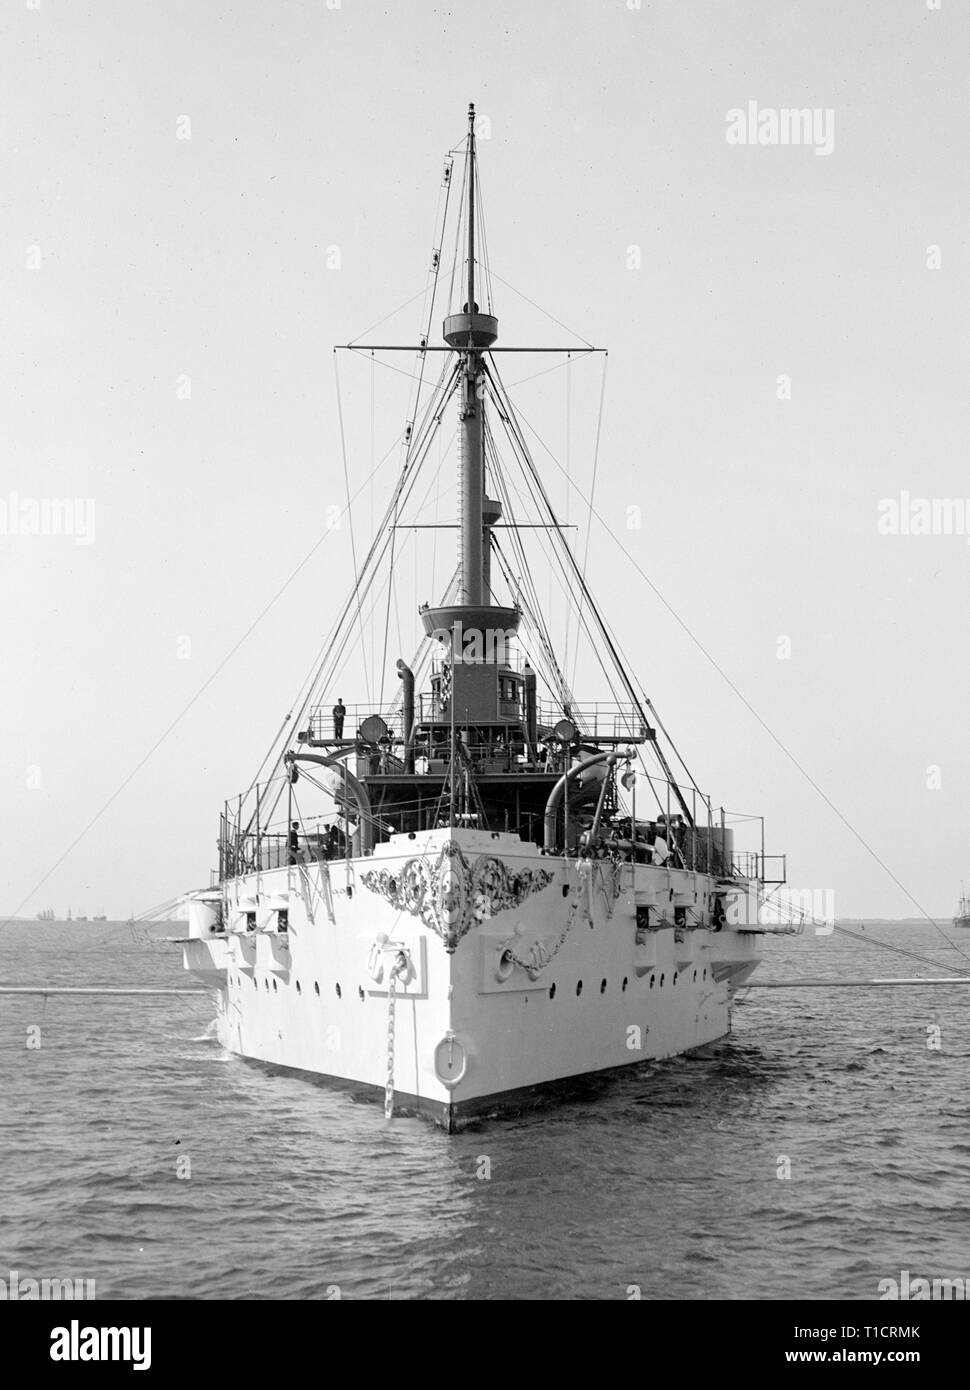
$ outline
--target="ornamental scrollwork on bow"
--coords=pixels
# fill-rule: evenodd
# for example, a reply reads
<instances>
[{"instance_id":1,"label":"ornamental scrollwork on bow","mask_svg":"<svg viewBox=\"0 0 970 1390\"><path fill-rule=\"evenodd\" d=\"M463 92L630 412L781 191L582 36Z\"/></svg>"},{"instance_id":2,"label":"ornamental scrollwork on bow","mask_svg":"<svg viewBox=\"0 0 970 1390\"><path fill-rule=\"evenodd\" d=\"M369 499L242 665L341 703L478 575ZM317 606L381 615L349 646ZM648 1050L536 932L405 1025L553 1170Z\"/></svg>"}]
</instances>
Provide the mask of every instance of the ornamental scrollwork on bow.
<instances>
[{"instance_id":1,"label":"ornamental scrollwork on bow","mask_svg":"<svg viewBox=\"0 0 970 1390\"><path fill-rule=\"evenodd\" d=\"M409 858L398 870L370 869L362 874L361 880L368 889L383 897L393 908L416 916L442 940L448 953L452 952L471 927L517 905L552 882L553 874L545 869L511 869L495 855L480 855L471 864L456 841L445 842L434 861L426 855Z\"/></svg>"}]
</instances>

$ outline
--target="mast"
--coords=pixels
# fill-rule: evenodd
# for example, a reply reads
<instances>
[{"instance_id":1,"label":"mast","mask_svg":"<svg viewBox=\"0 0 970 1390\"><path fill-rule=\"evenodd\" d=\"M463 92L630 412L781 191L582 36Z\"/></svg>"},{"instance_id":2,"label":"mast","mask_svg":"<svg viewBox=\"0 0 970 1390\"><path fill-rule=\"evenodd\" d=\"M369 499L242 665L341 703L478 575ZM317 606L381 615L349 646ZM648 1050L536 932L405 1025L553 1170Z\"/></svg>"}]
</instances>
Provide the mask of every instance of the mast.
<instances>
[{"instance_id":1,"label":"mast","mask_svg":"<svg viewBox=\"0 0 970 1390\"><path fill-rule=\"evenodd\" d=\"M474 198L476 166L475 117L474 104L470 102L468 116L469 125L468 142L468 223L467 308L471 314L475 311L474 286L475 252L475 202Z\"/></svg>"},{"instance_id":2,"label":"mast","mask_svg":"<svg viewBox=\"0 0 970 1390\"><path fill-rule=\"evenodd\" d=\"M475 191L477 172L474 104L470 104L468 114L468 142L466 159L467 205L467 298L461 313L451 315L445 320L444 335L447 342L461 352L460 424L459 445L460 470L459 485L459 603L474 608L488 603L486 583L484 492L483 377L482 350L491 346L498 337L498 321L490 315L479 313L475 295Z\"/></svg>"},{"instance_id":3,"label":"mast","mask_svg":"<svg viewBox=\"0 0 970 1390\"><path fill-rule=\"evenodd\" d=\"M454 600L420 610L425 632L444 644L449 671L448 695L441 702L441 716L461 728L499 724L499 667L509 659L505 640L519 628L521 609L495 604L491 593L490 532L502 514L501 503L485 496L484 404L486 379L483 355L498 339L498 321L492 314L480 312L476 297L476 206L477 162L474 103L469 105L466 159L467 202L460 212L466 217L467 274L463 282L467 298L459 312L449 313L443 322L443 339L458 354L457 393L459 409L458 531L459 549L458 590Z\"/></svg>"}]
</instances>

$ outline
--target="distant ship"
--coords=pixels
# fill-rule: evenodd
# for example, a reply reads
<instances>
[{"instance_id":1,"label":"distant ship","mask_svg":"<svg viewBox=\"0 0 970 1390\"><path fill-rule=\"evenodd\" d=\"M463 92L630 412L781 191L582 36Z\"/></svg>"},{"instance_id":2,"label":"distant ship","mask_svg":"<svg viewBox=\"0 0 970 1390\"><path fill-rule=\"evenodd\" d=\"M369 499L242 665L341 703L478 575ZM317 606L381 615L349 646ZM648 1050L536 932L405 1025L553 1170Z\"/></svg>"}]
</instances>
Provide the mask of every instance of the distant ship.
<instances>
[{"instance_id":1,"label":"distant ship","mask_svg":"<svg viewBox=\"0 0 970 1390\"><path fill-rule=\"evenodd\" d=\"M55 915L53 909L47 909L36 914L36 920L41 921L55 921Z\"/></svg>"},{"instance_id":2,"label":"distant ship","mask_svg":"<svg viewBox=\"0 0 970 1390\"><path fill-rule=\"evenodd\" d=\"M964 884L961 884L961 895L959 901L957 914L952 920L952 926L962 928L970 928L970 895L967 894Z\"/></svg>"},{"instance_id":3,"label":"distant ship","mask_svg":"<svg viewBox=\"0 0 970 1390\"><path fill-rule=\"evenodd\" d=\"M470 109L454 243L453 299L445 308L441 345L429 343L441 252L432 253L427 337L386 349L414 354L416 379L434 361L442 370L405 424L397 485L318 673L281 736L274 770L222 808L215 884L187 895L186 968L216 989L219 1041L241 1056L322 1077L384 1101L384 1109L424 1113L451 1132L474 1116L529 1105L579 1077L679 1054L728 1035L733 992L750 978L762 954L762 889L771 878L762 833L756 849L735 850L733 822L697 786L621 656L621 638L648 629L644 590L617 595L618 636L599 610L530 452L525 428L502 380L499 353L568 350L498 346L487 259L483 256L474 109ZM397 696L344 707L334 673L341 654L363 642L362 600L400 531L418 527L411 490L454 400L457 407L456 570L437 603L418 609L423 633L412 661L396 661ZM610 693L608 704L574 698L565 657L553 644L543 597L552 575L565 576L564 593L591 653L581 675ZM307 645L319 644L318 614L307 612ZM445 218L454 160L448 156L442 181ZM709 737L725 735L712 712Z\"/></svg>"}]
</instances>

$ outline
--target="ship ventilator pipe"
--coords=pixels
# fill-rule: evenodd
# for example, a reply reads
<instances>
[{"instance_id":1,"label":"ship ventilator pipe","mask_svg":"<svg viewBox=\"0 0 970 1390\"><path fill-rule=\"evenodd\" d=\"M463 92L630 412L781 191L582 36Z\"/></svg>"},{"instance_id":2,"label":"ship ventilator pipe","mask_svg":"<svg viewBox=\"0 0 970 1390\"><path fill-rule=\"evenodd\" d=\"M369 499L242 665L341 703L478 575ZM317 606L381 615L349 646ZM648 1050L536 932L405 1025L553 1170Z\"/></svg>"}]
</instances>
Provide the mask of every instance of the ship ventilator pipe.
<instances>
[{"instance_id":1,"label":"ship ventilator pipe","mask_svg":"<svg viewBox=\"0 0 970 1390\"><path fill-rule=\"evenodd\" d=\"M569 781L574 780L586 770L611 758L615 759L617 755L604 752L600 752L585 759L566 772L553 787L546 805L544 816L544 848L546 853L554 853L556 846L556 823L559 805L562 800Z\"/></svg>"},{"instance_id":2,"label":"ship ventilator pipe","mask_svg":"<svg viewBox=\"0 0 970 1390\"><path fill-rule=\"evenodd\" d=\"M414 773L415 691L415 678L412 670L401 658L396 663L398 674L403 683L402 690L402 702L404 749L404 769L406 773Z\"/></svg>"}]
</instances>

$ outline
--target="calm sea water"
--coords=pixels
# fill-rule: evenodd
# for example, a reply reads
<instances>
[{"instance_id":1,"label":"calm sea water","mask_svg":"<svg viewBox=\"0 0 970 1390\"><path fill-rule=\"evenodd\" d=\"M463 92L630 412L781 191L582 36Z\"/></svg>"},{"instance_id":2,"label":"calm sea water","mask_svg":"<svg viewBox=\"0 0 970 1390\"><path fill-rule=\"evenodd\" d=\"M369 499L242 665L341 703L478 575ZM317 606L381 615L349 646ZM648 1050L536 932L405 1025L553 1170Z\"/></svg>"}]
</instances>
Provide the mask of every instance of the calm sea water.
<instances>
[{"instance_id":1,"label":"calm sea water","mask_svg":"<svg viewBox=\"0 0 970 1390\"><path fill-rule=\"evenodd\" d=\"M624 1299L635 1284L646 1298L875 1298L879 1280L906 1270L926 1277L970 1276L970 1090L968 1080L970 986L919 990L750 991L736 1006L734 1037L698 1058L643 1065L554 1108L448 1137L415 1119L384 1120L382 1110L303 1079L279 1076L227 1055L211 1037L212 1008L207 999L0 999L0 1129L4 1167L0 1211L0 1276L95 1278L98 1297L324 1297L336 1285L344 1298ZM9 924L0 934L3 984L187 984L178 947L121 924ZM922 967L842 937L772 940L761 978L911 974ZM868 927L869 933L951 964L965 962L929 925ZM40 1048L27 1048L28 1029L40 1025ZM191 1160L191 1178L176 1177L179 1157ZM970 956L970 931L959 945Z\"/></svg>"}]
</instances>

